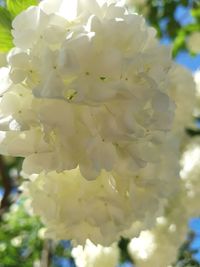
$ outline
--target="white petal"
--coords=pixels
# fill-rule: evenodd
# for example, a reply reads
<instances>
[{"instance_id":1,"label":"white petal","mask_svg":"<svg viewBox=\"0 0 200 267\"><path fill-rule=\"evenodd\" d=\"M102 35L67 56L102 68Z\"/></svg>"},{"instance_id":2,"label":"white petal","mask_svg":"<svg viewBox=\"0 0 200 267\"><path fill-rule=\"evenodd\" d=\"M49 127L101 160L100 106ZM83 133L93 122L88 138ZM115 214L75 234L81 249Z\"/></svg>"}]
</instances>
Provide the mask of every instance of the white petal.
<instances>
[{"instance_id":1,"label":"white petal","mask_svg":"<svg viewBox=\"0 0 200 267\"><path fill-rule=\"evenodd\" d=\"M10 72L9 68L3 67L1 68L0 69L0 95L1 95L8 90L9 90L9 89L11 85L11 81L9 76L9 72Z\"/></svg>"}]
</instances>

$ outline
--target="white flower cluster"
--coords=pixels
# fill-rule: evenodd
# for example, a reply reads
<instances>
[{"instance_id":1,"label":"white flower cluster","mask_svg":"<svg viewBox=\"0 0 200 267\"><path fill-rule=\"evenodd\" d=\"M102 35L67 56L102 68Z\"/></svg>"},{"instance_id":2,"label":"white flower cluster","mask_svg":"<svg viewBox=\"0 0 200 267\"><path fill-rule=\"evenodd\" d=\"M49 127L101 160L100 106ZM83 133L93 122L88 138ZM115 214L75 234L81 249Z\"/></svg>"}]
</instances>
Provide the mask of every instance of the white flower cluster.
<instances>
[{"instance_id":1,"label":"white flower cluster","mask_svg":"<svg viewBox=\"0 0 200 267\"><path fill-rule=\"evenodd\" d=\"M195 199L188 194L186 194L185 185L187 188L187 183L183 182L180 186L180 190L178 194L171 199L166 206L163 216L157 218L155 226L152 229L141 231L139 236L132 239L128 246L128 252L138 267L147 267L151 266L162 267L172 267L172 263L176 261L177 257L177 251L186 238L188 230L187 225L188 219L192 216L197 215L197 211L200 212L199 205L199 194L195 194L195 198ZM89 266L89 259L92 258L94 266L99 259L93 252L96 249L92 243L88 242L87 245L87 250L80 246L72 250L77 252L73 254L78 267ZM195 193L199 190L196 183L193 183ZM109 262L113 259L112 255L108 255L107 261ZM198 169L198 179L196 175L196 181L199 180L200 171ZM193 205L195 200L195 207L191 210L191 204ZM101 252L106 248L101 247ZM198 157L198 162L200 162L200 157ZM113 246L109 249L113 251ZM185 153L189 153L192 151L188 151ZM81 265L84 261L85 265Z\"/></svg>"},{"instance_id":2,"label":"white flower cluster","mask_svg":"<svg viewBox=\"0 0 200 267\"><path fill-rule=\"evenodd\" d=\"M198 137L193 139L186 147L181 159L181 171L180 173L181 179L179 183L179 192L168 200L163 216L157 217L155 226L151 229L141 231L139 236L132 239L128 247L128 252L138 267L147 267L151 266L162 267L171 267L173 262L176 260L178 249L185 239L188 231L187 224L189 218L200 216L200 209L199 205L200 197L200 192L199 188L200 180L200 138ZM92 252L92 246L89 242L87 245L87 258ZM76 260L80 259L80 255L76 252L74 256ZM85 252L82 247L82 253L86 253ZM73 249L76 251L77 248ZM82 258L84 257L81 253ZM93 259L95 263L94 257Z\"/></svg>"},{"instance_id":3,"label":"white flower cluster","mask_svg":"<svg viewBox=\"0 0 200 267\"><path fill-rule=\"evenodd\" d=\"M178 172L179 144L176 137L181 133L191 111L191 107L188 103L179 104L182 100L181 94L185 93L187 86L192 86L184 71L172 64L169 49L160 45L155 37L155 31L146 25L144 19L136 14L131 14L124 8L110 1L68 0L44 0L36 7L31 7L16 17L13 23L13 32L15 47L7 56L8 66L0 69L0 91L2 95L0 103L0 152L9 155L25 157L23 171L29 175L36 174L27 187L32 199L33 209L48 226L48 235L55 238L71 239L78 243L84 243L88 237L93 243L110 244L131 227L132 223L137 223L131 229L132 236L136 236L141 229L148 229L154 225L157 217L163 214L166 200L178 190ZM181 122L181 126L177 130L173 120L175 113L175 122ZM188 99L192 99L193 90L189 88ZM182 114L184 108L184 119Z\"/></svg>"},{"instance_id":4,"label":"white flower cluster","mask_svg":"<svg viewBox=\"0 0 200 267\"><path fill-rule=\"evenodd\" d=\"M164 216L157 218L157 222L153 229L144 231L141 232L139 238L133 238L129 244L128 249L129 253L135 261L137 266L140 267L156 266L157 267L169 267L172 263L176 261L177 255L178 250L180 246L184 241L188 230L187 225L188 219L190 218L189 215L185 209L185 200L186 200L183 196L183 192L180 191L178 195L170 200L166 208Z\"/></svg>"},{"instance_id":5,"label":"white flower cluster","mask_svg":"<svg viewBox=\"0 0 200 267\"><path fill-rule=\"evenodd\" d=\"M166 208L166 212L165 216L157 218L157 222L153 229L149 230L141 231L139 236L132 239L128 246L128 250L129 254L135 262L136 266L141 267L147 267L151 266L162 267L171 267L173 262L175 262L177 256L177 252L180 246L183 242L185 240L188 229L187 228L187 222L189 215L186 211L184 202L186 199L182 198L181 193L170 202ZM78 267L101 266L97 264L101 261L99 260L104 258L103 251L108 248L100 246L95 246L91 242L87 242L86 248L79 246L73 249L72 254L75 260ZM109 264L113 259L113 255L108 253L106 259ZM116 244L110 247L110 251L116 254ZM106 266L118 266L116 265L105 265ZM91 259L93 264L94 265L90 265ZM99 251L99 253L94 253L94 251Z\"/></svg>"},{"instance_id":6,"label":"white flower cluster","mask_svg":"<svg viewBox=\"0 0 200 267\"><path fill-rule=\"evenodd\" d=\"M138 238L134 238L129 245L129 252L136 261L137 267L145 267L149 266L166 267L170 266L176 259L178 249L186 237L187 231L187 223L189 218L200 216L200 209L199 205L200 197L200 192L199 188L200 182L200 138L198 137L193 139L186 147L181 159L181 170L180 174L181 178L180 185L180 189L177 195L169 201L166 207L165 212L163 217L158 217L156 225L153 229L142 232Z\"/></svg>"},{"instance_id":7,"label":"white flower cluster","mask_svg":"<svg viewBox=\"0 0 200 267\"><path fill-rule=\"evenodd\" d=\"M146 267L150 266L163 267L169 267L176 259L178 249L186 237L187 231L188 231L187 226L188 219L194 216L199 216L200 212L199 205L199 197L200 157L199 138L193 140L193 142L186 147L181 160L181 164L182 168L181 173L181 178L176 185L179 189L176 194L171 196L165 207L164 212L159 214L161 215L156 218L156 223L152 222L152 227L145 228L144 219L142 223L138 221L133 223L132 227L124 234L128 236L136 236L139 232L139 236L132 239L128 247L128 250L130 255L139 267ZM175 116L175 120L178 124L177 126L174 122L173 132L180 140L184 132L184 126L188 125L191 120L192 110L194 106L194 83L191 75L188 71L177 65L174 65L171 72L170 87L170 93L174 100L177 107ZM93 244L89 242L87 244L87 250L80 246L72 251L81 251L81 253L73 253L78 267L82 267L81 263L84 262L88 267L90 256L93 260L93 265L97 261L98 263L98 257L92 257L94 248ZM179 158L178 153L172 160ZM169 170L165 169L165 173L169 174ZM171 151L175 151L175 148L170 147ZM187 95L187 100L182 96ZM169 155L165 158L169 160ZM109 258L108 263L113 257ZM104 250L102 246L100 250ZM83 261L83 258L88 260ZM183 116L183 111L185 111Z\"/></svg>"},{"instance_id":8,"label":"white flower cluster","mask_svg":"<svg viewBox=\"0 0 200 267\"><path fill-rule=\"evenodd\" d=\"M116 267L119 262L119 250L116 244L110 247L103 247L100 245L95 246L90 240L87 240L85 245L84 247L80 246L77 247L72 250L72 255L75 259L76 265L79 267Z\"/></svg>"},{"instance_id":9,"label":"white flower cluster","mask_svg":"<svg viewBox=\"0 0 200 267\"><path fill-rule=\"evenodd\" d=\"M18 156L25 156L25 172L30 173L38 173L43 170L48 171L60 171L73 169L79 166L82 175L89 180L97 177L103 168L107 171L113 170L123 176L132 174L152 161L152 154L157 154L161 144L164 140L163 135L170 129L173 119L174 105L168 94L167 80L171 62L169 49L161 46L155 38L155 31L146 25L144 20L140 15L130 14L122 7L107 3L100 5L94 1L55 1L45 0L37 7L31 7L17 16L13 23L14 42L16 46L8 55L8 68L2 69L5 80L6 72L9 77L0 88L2 92L10 90L3 95L1 106L4 128L7 115L7 128L13 132L6 132L5 141L10 140L10 133L19 148L25 147L29 151L6 151ZM34 144L31 149L26 147L30 142ZM63 13L66 9L70 9L70 14ZM19 133L23 135L18 143ZM70 6L64 9L65 2Z\"/></svg>"},{"instance_id":10,"label":"white flower cluster","mask_svg":"<svg viewBox=\"0 0 200 267\"><path fill-rule=\"evenodd\" d=\"M27 188L32 198L32 205L36 214L40 215L43 221L47 226L48 230L47 235L55 239L66 238L70 239L79 244L83 244L88 237L92 242L107 245L120 238L121 235L126 235L125 230L129 229L133 222L140 222L143 228L147 229L153 225L157 215L161 213L167 197L176 192L178 180L177 156L174 152L174 143L172 143L165 148L165 152L168 156L163 155L159 165L153 163L144 168L134 177L122 177L112 172L102 171L101 175L96 179L92 181L88 181L83 177L78 169L73 170L60 173L52 172L33 177L32 181L28 183ZM133 230L131 228L131 235L136 236L141 227L140 225Z\"/></svg>"}]
</instances>

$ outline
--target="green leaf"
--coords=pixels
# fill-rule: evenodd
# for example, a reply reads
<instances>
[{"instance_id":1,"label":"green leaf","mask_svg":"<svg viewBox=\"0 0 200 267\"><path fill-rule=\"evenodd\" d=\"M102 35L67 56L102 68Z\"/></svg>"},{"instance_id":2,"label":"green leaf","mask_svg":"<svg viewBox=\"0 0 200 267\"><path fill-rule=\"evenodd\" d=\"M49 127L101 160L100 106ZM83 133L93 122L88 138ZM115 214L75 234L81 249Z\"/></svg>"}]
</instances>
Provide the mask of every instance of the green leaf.
<instances>
[{"instance_id":1,"label":"green leaf","mask_svg":"<svg viewBox=\"0 0 200 267\"><path fill-rule=\"evenodd\" d=\"M13 46L13 44L12 39L13 39L10 31L9 30L4 28L0 26L0 52L6 52L10 50Z\"/></svg>"},{"instance_id":2,"label":"green leaf","mask_svg":"<svg viewBox=\"0 0 200 267\"><path fill-rule=\"evenodd\" d=\"M187 7L189 3L188 2L190 1L186 0L181 0L181 4L186 7Z\"/></svg>"},{"instance_id":3,"label":"green leaf","mask_svg":"<svg viewBox=\"0 0 200 267\"><path fill-rule=\"evenodd\" d=\"M186 32L188 34L189 33L196 32L200 31L200 24L196 23L197 24L193 23L191 24L189 24L182 28L182 30Z\"/></svg>"},{"instance_id":4,"label":"green leaf","mask_svg":"<svg viewBox=\"0 0 200 267\"><path fill-rule=\"evenodd\" d=\"M7 8L14 18L16 16L24 10L31 6L34 6L38 4L38 1L36 0L8 0L6 1L7 5Z\"/></svg>"},{"instance_id":5,"label":"green leaf","mask_svg":"<svg viewBox=\"0 0 200 267\"><path fill-rule=\"evenodd\" d=\"M10 13L4 8L2 7L0 7L0 52L6 52L10 50L13 46L11 31L11 25L12 21Z\"/></svg>"},{"instance_id":6,"label":"green leaf","mask_svg":"<svg viewBox=\"0 0 200 267\"><path fill-rule=\"evenodd\" d=\"M177 37L176 37L174 41L172 53L173 57L175 57L178 53L184 46L185 44L185 40L186 36L184 31L182 30L180 31L179 32Z\"/></svg>"},{"instance_id":7,"label":"green leaf","mask_svg":"<svg viewBox=\"0 0 200 267\"><path fill-rule=\"evenodd\" d=\"M6 8L0 6L0 24L1 26L6 28L11 29L11 26L12 20L11 16L9 12Z\"/></svg>"},{"instance_id":8,"label":"green leaf","mask_svg":"<svg viewBox=\"0 0 200 267\"><path fill-rule=\"evenodd\" d=\"M198 17L196 18L200 17L200 8L196 9L198 8L194 9L191 9L191 13L193 17Z\"/></svg>"}]
</instances>

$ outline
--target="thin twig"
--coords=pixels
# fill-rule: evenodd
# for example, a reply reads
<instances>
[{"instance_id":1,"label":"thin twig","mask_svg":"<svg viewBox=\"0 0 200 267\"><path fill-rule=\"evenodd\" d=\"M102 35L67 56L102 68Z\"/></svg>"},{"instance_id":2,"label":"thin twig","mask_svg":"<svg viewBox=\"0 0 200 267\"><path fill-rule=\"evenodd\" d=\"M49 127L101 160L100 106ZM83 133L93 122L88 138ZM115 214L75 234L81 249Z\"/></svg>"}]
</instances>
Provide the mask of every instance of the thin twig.
<instances>
[{"instance_id":1,"label":"thin twig","mask_svg":"<svg viewBox=\"0 0 200 267\"><path fill-rule=\"evenodd\" d=\"M51 241L47 239L47 240L44 241L44 244L41 257L41 262L40 267L49 267L51 264L52 254L51 249L52 251L52 246Z\"/></svg>"},{"instance_id":2,"label":"thin twig","mask_svg":"<svg viewBox=\"0 0 200 267\"><path fill-rule=\"evenodd\" d=\"M12 189L12 181L10 177L6 174L6 169L4 161L2 156L0 156L0 176L1 178L4 191L2 199L0 205L0 221L3 214L10 206L11 205L10 196Z\"/></svg>"}]
</instances>

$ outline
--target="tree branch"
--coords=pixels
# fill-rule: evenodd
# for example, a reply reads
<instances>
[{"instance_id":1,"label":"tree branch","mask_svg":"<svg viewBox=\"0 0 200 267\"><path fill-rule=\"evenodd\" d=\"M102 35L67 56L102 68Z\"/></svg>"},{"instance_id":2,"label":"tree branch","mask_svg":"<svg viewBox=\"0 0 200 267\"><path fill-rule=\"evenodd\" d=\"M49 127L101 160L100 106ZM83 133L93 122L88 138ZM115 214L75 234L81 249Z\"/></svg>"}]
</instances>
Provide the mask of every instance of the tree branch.
<instances>
[{"instance_id":1,"label":"tree branch","mask_svg":"<svg viewBox=\"0 0 200 267\"><path fill-rule=\"evenodd\" d=\"M10 194L12 190L12 181L10 177L6 174L6 169L4 161L2 156L0 154L0 175L2 182L3 188L4 190L3 197L0 204L0 219L5 211L10 207L11 203L10 198Z\"/></svg>"},{"instance_id":2,"label":"tree branch","mask_svg":"<svg viewBox=\"0 0 200 267\"><path fill-rule=\"evenodd\" d=\"M51 264L52 255L51 248L52 245L50 239L49 241L48 239L44 241L44 245L41 258L41 265L39 266L44 267L49 267Z\"/></svg>"}]
</instances>

